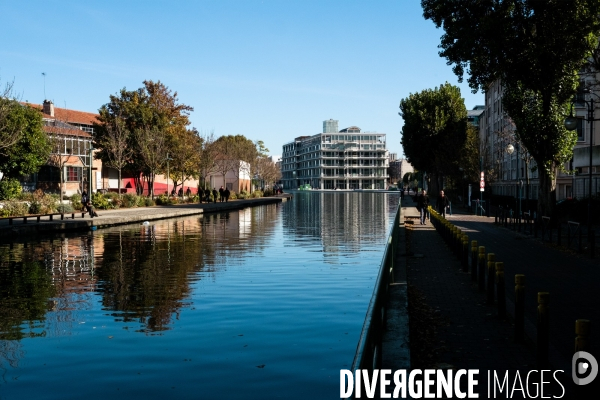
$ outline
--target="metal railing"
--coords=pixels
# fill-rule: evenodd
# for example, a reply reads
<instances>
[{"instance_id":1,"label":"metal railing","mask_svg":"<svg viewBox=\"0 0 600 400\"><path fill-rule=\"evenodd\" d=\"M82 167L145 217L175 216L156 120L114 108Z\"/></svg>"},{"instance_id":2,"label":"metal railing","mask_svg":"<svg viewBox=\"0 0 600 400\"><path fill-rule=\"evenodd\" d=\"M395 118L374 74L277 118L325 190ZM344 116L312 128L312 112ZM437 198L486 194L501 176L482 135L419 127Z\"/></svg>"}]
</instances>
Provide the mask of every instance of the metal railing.
<instances>
[{"instance_id":1,"label":"metal railing","mask_svg":"<svg viewBox=\"0 0 600 400\"><path fill-rule=\"evenodd\" d=\"M371 372L375 369L380 369L382 365L382 354L381 350L382 338L386 313L386 304L389 285L393 280L394 254L399 239L400 225L401 204L399 203L395 218L389 234L386 247L375 284L373 294L370 301L352 365L353 372L359 369L366 370Z\"/></svg>"}]
</instances>

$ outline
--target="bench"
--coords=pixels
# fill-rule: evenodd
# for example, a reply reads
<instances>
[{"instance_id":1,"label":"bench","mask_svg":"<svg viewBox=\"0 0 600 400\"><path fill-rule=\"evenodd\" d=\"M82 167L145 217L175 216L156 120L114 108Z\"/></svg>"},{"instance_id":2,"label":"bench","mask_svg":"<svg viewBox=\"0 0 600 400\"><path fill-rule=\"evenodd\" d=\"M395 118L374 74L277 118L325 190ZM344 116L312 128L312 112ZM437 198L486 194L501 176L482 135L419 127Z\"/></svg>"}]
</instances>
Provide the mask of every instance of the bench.
<instances>
[{"instance_id":1,"label":"bench","mask_svg":"<svg viewBox=\"0 0 600 400\"><path fill-rule=\"evenodd\" d=\"M71 219L75 219L75 215L81 213L81 217L84 218L86 213L84 210L84 212L78 211L68 213L59 213L39 214L35 214L23 216L18 216L4 217L0 218L0 220L9 220L9 225L13 225L13 219L23 219L23 223L26 224L29 219L35 218L38 223L40 222L42 217L49 217L49 221L53 221L53 217L60 215L62 220L66 219L65 218L65 214L67 219L69 214L71 215Z\"/></svg>"}]
</instances>

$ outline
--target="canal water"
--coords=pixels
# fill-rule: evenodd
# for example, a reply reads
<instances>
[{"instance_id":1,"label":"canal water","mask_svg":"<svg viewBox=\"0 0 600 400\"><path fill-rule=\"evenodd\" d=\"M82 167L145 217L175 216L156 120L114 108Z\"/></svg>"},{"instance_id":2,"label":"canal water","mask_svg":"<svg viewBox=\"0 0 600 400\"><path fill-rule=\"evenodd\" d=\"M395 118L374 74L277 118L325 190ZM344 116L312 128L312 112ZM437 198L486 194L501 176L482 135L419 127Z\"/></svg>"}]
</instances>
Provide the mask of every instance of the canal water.
<instances>
[{"instance_id":1,"label":"canal water","mask_svg":"<svg viewBox=\"0 0 600 400\"><path fill-rule=\"evenodd\" d=\"M387 238L400 196L383 193L299 192L291 201L233 212L158 221L147 224L121 226L58 239L0 244L0 400L41 399L320 399L339 398L339 371L351 366Z\"/></svg>"}]
</instances>

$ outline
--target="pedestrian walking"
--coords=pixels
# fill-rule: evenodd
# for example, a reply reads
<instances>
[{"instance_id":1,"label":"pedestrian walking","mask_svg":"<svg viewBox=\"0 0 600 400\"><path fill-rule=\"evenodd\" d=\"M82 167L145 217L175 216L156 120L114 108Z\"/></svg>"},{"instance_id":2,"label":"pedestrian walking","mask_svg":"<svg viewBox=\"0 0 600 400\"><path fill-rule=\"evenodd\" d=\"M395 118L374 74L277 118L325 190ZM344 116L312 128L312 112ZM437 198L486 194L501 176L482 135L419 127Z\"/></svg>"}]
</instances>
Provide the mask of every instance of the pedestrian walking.
<instances>
[{"instance_id":1,"label":"pedestrian walking","mask_svg":"<svg viewBox=\"0 0 600 400\"><path fill-rule=\"evenodd\" d=\"M225 202L228 202L228 200L230 196L230 192L228 188L227 187L224 191Z\"/></svg>"},{"instance_id":2,"label":"pedestrian walking","mask_svg":"<svg viewBox=\"0 0 600 400\"><path fill-rule=\"evenodd\" d=\"M224 189L222 185L219 190L219 198L220 202L223 202L224 198Z\"/></svg>"},{"instance_id":3,"label":"pedestrian walking","mask_svg":"<svg viewBox=\"0 0 600 400\"><path fill-rule=\"evenodd\" d=\"M218 198L219 193L217 192L216 188L213 188L212 194L213 196L213 202L216 203Z\"/></svg>"},{"instance_id":4,"label":"pedestrian walking","mask_svg":"<svg viewBox=\"0 0 600 400\"><path fill-rule=\"evenodd\" d=\"M417 201L417 209L419 210L420 214L420 223L421 225L425 225L425 221L429 219L429 209L428 211L429 203L429 198L427 194L426 190L422 190L422 192L420 196L418 196Z\"/></svg>"},{"instance_id":5,"label":"pedestrian walking","mask_svg":"<svg viewBox=\"0 0 600 400\"><path fill-rule=\"evenodd\" d=\"M441 190L438 199L437 197L436 207L437 211L445 218L446 218L446 210L449 208L450 204L448 197L446 196L445 195L443 190Z\"/></svg>"}]
</instances>

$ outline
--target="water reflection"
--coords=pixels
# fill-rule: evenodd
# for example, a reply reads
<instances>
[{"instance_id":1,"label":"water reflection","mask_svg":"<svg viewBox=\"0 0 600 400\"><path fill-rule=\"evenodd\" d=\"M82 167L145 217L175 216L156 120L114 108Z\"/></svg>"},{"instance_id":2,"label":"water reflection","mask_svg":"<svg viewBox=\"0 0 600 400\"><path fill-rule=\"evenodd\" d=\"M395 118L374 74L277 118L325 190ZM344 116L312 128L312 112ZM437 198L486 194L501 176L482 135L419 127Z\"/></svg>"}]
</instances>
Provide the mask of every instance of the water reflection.
<instances>
[{"instance_id":1,"label":"water reflection","mask_svg":"<svg viewBox=\"0 0 600 400\"><path fill-rule=\"evenodd\" d=\"M122 226L61 239L0 245L0 373L0 391L22 398L40 394L40 389L24 382L44 380L46 387L63 394L66 375L75 397L101 398L111 394L108 389L91 389L85 385L85 376L102 376L111 370L111 382L136 394L143 387L155 396L167 398L173 385L194 394L200 384L207 398L226 397L263 398L265 394L296 389L295 393L318 395L325 391L335 395L339 368L348 367L354 351L398 196L364 193L313 193L298 193L291 202L226 213L159 221L146 225ZM134 368L161 379L132 380L126 372ZM194 369L186 368L180 360L194 360ZM229 385L232 374L239 377L235 388Z\"/></svg>"},{"instance_id":2,"label":"water reflection","mask_svg":"<svg viewBox=\"0 0 600 400\"><path fill-rule=\"evenodd\" d=\"M295 241L314 240L322 245L322 251L329 260L365 251L365 243L381 242L381 234L389 228L390 216L388 210L397 208L399 196L394 195L383 197L381 193L327 192L315 192L304 192L297 196L291 209L284 216L283 223L289 238Z\"/></svg>"}]
</instances>

